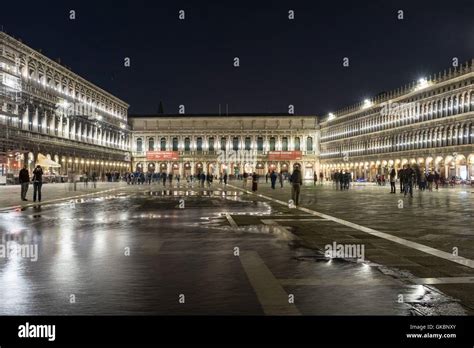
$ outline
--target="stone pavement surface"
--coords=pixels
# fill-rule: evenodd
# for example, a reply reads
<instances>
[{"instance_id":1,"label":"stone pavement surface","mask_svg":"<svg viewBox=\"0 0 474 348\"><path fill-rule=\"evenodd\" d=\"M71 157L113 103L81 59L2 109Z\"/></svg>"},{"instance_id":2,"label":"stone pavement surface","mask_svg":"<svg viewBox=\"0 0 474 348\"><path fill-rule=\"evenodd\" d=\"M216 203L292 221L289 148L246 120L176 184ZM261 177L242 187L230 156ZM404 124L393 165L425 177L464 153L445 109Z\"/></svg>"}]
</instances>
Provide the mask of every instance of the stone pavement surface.
<instances>
[{"instance_id":1,"label":"stone pavement surface","mask_svg":"<svg viewBox=\"0 0 474 348\"><path fill-rule=\"evenodd\" d=\"M163 188L160 184L133 186L112 183L96 188L97 192L83 191L84 197L72 198L58 187L51 187L50 197L63 197L17 209L0 210L0 237L4 245L37 246L37 261L29 255L0 259L0 314L166 314L335 315L403 315L472 314L472 286L467 279L474 276L471 268L391 241L313 214L315 211L414 240L441 250L449 250L459 236L467 237L459 247L459 254L468 257L470 228L466 227L457 233L457 229L469 220L464 214L472 213L472 198L454 190L405 199L406 214L390 210L399 197L376 188L365 187L347 192L334 191L331 186L318 187L306 186L302 188L302 204L307 211L287 207L289 187L273 191L262 182L256 195L242 190L240 181L226 186L214 184L212 188L184 185ZM362 262L346 258L326 258L323 247L334 242L364 244L366 259ZM431 214L414 213L422 206L429 206L436 220L448 217L452 211L461 222L444 224L443 239L421 238L432 227Z\"/></svg>"},{"instance_id":2,"label":"stone pavement surface","mask_svg":"<svg viewBox=\"0 0 474 348\"><path fill-rule=\"evenodd\" d=\"M127 185L122 182L117 183L107 182L88 183L87 185L82 182L77 182L74 187L74 183L47 183L42 185L42 199L44 203L55 200L78 196L85 194L115 189L125 186ZM33 185L30 183L27 195L28 201L22 201L20 197L21 188L20 185L14 185L0 186L0 209L8 209L14 207L21 207L28 206L33 204Z\"/></svg>"},{"instance_id":3,"label":"stone pavement surface","mask_svg":"<svg viewBox=\"0 0 474 348\"><path fill-rule=\"evenodd\" d=\"M459 299L466 307L470 313L474 312L474 221L474 191L471 187L449 188L431 192L415 190L413 198L405 197L401 193L390 194L390 187L366 186L356 186L347 191L336 190L332 185L315 185L306 182L301 191L300 207L334 217L336 221L290 221L284 222L288 229L301 238L303 246L323 251L325 245L334 243L359 244L365 245L365 258L369 261L389 267L411 278L423 278L425 283L431 277L437 288ZM257 195L269 196L286 204L291 198L290 184L286 184L283 189L278 186L274 191L263 180L254 196L258 200L265 199ZM450 260L423 252L410 246L410 241L431 248L455 258L454 253L468 260L470 268ZM362 226L408 241L406 245L387 240L337 222L338 219ZM279 203L270 202L271 205L279 206L286 213L302 212L298 209L291 209ZM241 182L234 182L235 187L243 188ZM245 225L245 218L240 222Z\"/></svg>"}]
</instances>

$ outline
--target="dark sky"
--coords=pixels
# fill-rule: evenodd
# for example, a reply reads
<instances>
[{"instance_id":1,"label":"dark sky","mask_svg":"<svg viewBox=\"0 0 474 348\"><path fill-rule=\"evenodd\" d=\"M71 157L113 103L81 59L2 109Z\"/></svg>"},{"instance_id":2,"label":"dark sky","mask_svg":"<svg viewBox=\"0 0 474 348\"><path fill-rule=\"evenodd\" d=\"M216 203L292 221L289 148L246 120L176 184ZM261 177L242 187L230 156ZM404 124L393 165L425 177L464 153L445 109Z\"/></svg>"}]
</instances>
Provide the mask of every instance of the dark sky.
<instances>
[{"instance_id":1,"label":"dark sky","mask_svg":"<svg viewBox=\"0 0 474 348\"><path fill-rule=\"evenodd\" d=\"M5 31L54 59L58 57L75 72L131 104L130 113L156 113L162 100L165 113L177 113L179 104L184 104L188 113L217 113L219 104L229 104L229 112L287 112L288 103L295 105L295 113L323 115L381 92L393 89L426 75L449 67L454 56L463 62L474 57L474 0L442 1L432 0L384 1L316 1L150 1L101 1L2 1L0 23ZM342 66L342 57L349 57L351 63L347 69ZM185 10L186 20L178 20L179 9ZM131 57L131 68L124 67L124 57ZM70 9L76 10L76 20L69 20ZM295 20L288 20L289 9L295 10ZM404 10L404 20L397 20L398 9ZM241 66L233 67L233 57L239 57Z\"/></svg>"}]
</instances>

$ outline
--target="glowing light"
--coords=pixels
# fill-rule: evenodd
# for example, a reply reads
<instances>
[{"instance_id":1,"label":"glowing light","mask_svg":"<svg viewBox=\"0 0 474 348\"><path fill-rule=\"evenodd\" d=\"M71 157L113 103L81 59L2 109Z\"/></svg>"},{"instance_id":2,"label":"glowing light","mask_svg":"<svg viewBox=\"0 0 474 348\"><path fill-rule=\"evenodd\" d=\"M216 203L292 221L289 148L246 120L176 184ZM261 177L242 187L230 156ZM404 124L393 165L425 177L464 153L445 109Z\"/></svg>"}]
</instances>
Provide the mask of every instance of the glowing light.
<instances>
[{"instance_id":1,"label":"glowing light","mask_svg":"<svg viewBox=\"0 0 474 348\"><path fill-rule=\"evenodd\" d=\"M363 107L362 105L363 108L368 108L372 106L373 104L369 99L365 99L363 103Z\"/></svg>"},{"instance_id":2,"label":"glowing light","mask_svg":"<svg viewBox=\"0 0 474 348\"><path fill-rule=\"evenodd\" d=\"M427 80L426 78L420 78L419 80L418 78L418 83L416 87L415 86L415 90L419 90L427 87L430 85Z\"/></svg>"}]
</instances>

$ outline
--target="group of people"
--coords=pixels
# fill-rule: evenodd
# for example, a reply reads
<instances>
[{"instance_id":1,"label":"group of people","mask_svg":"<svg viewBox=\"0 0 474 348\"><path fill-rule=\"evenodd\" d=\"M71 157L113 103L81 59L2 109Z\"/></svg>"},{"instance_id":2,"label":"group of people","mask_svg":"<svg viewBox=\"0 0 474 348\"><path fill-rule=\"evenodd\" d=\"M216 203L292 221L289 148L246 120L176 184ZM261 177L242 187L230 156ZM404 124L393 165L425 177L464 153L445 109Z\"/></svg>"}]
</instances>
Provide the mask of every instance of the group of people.
<instances>
[{"instance_id":1,"label":"group of people","mask_svg":"<svg viewBox=\"0 0 474 348\"><path fill-rule=\"evenodd\" d=\"M352 181L352 173L349 171L340 170L342 171L336 171L332 176L333 183L335 183L336 189L344 190L348 190L350 186L350 182Z\"/></svg>"},{"instance_id":2,"label":"group of people","mask_svg":"<svg viewBox=\"0 0 474 348\"><path fill-rule=\"evenodd\" d=\"M315 187L318 181L318 174L315 172L313 176L313 183ZM319 174L319 181L320 185L323 185L324 177L324 175L321 171Z\"/></svg>"},{"instance_id":3,"label":"group of people","mask_svg":"<svg viewBox=\"0 0 474 348\"><path fill-rule=\"evenodd\" d=\"M413 187L416 186L422 191L426 190L433 191L433 185L437 191L438 189L441 178L439 174L436 170L425 172L421 170L417 167L413 168L410 165L406 164L397 173L394 168L392 168L389 175L390 179L391 191L390 193L396 193L396 181L398 176L400 184L400 193L404 193L405 197L408 193L413 198Z\"/></svg>"},{"instance_id":4,"label":"group of people","mask_svg":"<svg viewBox=\"0 0 474 348\"><path fill-rule=\"evenodd\" d=\"M30 178L30 173L26 164L19 172L19 180L21 187L21 197L22 201L28 201L28 199L26 198L30 183L33 183L33 201L34 203L38 198L38 202L41 202L41 192L43 181L43 171L40 165L37 165L33 171L31 181Z\"/></svg>"},{"instance_id":5,"label":"group of people","mask_svg":"<svg viewBox=\"0 0 474 348\"><path fill-rule=\"evenodd\" d=\"M162 173L146 172L146 173L137 171L124 174L124 180L130 185L136 185L151 184L156 182L159 183L161 182L163 186L167 185L172 186L174 180L179 185L181 181L181 175L163 172ZM214 181L218 178L216 175L210 173L200 172L200 173L188 175L185 176L186 183L190 184L197 183L201 185L201 187L210 187ZM227 173L219 175L219 182L227 185L228 179Z\"/></svg>"},{"instance_id":6,"label":"group of people","mask_svg":"<svg viewBox=\"0 0 474 348\"><path fill-rule=\"evenodd\" d=\"M300 196L301 186L303 183L303 179L301 170L299 166L295 166L293 171L290 176L285 173L278 173L273 170L265 175L267 184L270 178L271 185L271 189L275 190L277 181L282 189L284 185L285 177L287 177L291 185L291 197L292 201L295 206L299 205L299 200ZM252 183L252 191L254 192L258 190L259 175L255 172L251 173L253 174L243 173L244 184L244 188L246 185L246 181L251 179Z\"/></svg>"}]
</instances>

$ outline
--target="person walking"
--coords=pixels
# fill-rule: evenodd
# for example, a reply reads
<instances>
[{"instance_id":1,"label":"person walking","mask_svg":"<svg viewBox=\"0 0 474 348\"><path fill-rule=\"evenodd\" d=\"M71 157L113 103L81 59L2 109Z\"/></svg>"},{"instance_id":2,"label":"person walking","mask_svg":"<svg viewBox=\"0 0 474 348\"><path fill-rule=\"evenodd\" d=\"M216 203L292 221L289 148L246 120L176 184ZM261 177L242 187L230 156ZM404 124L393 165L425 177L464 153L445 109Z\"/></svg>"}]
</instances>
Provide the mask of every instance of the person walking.
<instances>
[{"instance_id":1,"label":"person walking","mask_svg":"<svg viewBox=\"0 0 474 348\"><path fill-rule=\"evenodd\" d=\"M318 176L316 172L314 172L313 179L313 186L316 186L318 180Z\"/></svg>"},{"instance_id":2,"label":"person walking","mask_svg":"<svg viewBox=\"0 0 474 348\"><path fill-rule=\"evenodd\" d=\"M227 185L228 176L226 172L225 171L223 179L224 181L224 185Z\"/></svg>"},{"instance_id":3,"label":"person walking","mask_svg":"<svg viewBox=\"0 0 474 348\"><path fill-rule=\"evenodd\" d=\"M278 173L278 178L281 188L283 188L283 176L281 172Z\"/></svg>"},{"instance_id":4,"label":"person walking","mask_svg":"<svg viewBox=\"0 0 474 348\"><path fill-rule=\"evenodd\" d=\"M324 176L323 172L321 172L319 173L320 185L323 185Z\"/></svg>"},{"instance_id":5,"label":"person walking","mask_svg":"<svg viewBox=\"0 0 474 348\"><path fill-rule=\"evenodd\" d=\"M40 165L37 165L37 166L33 172L33 190L34 188L33 195L33 200L35 203L37 198L40 203L41 201L41 195L42 181L43 171Z\"/></svg>"},{"instance_id":6,"label":"person walking","mask_svg":"<svg viewBox=\"0 0 474 348\"><path fill-rule=\"evenodd\" d=\"M21 197L22 201L27 201L26 196L29 187L30 179L29 172L26 164L20 171L19 174L19 180L21 187Z\"/></svg>"},{"instance_id":7,"label":"person walking","mask_svg":"<svg viewBox=\"0 0 474 348\"><path fill-rule=\"evenodd\" d=\"M300 190L302 183L302 175L299 166L295 166L295 167L292 174L291 175L290 179L292 187L292 199L296 207L299 203L299 200Z\"/></svg>"},{"instance_id":8,"label":"person walking","mask_svg":"<svg viewBox=\"0 0 474 348\"><path fill-rule=\"evenodd\" d=\"M396 170L393 168L392 168L389 174L390 185L391 187L391 192L389 193L396 193Z\"/></svg>"},{"instance_id":9,"label":"person walking","mask_svg":"<svg viewBox=\"0 0 474 348\"><path fill-rule=\"evenodd\" d=\"M276 171L272 171L271 175L270 176L271 184L271 188L274 189L275 189L276 179L277 181L278 175L274 172Z\"/></svg>"}]
</instances>

